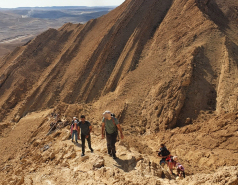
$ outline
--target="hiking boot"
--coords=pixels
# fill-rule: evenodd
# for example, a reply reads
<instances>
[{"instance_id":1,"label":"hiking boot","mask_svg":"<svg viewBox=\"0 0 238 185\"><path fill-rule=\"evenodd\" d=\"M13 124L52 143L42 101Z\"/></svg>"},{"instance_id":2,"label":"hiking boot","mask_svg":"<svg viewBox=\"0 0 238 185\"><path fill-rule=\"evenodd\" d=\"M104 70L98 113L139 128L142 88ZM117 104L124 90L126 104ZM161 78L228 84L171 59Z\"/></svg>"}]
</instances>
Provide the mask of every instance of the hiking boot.
<instances>
[{"instance_id":1,"label":"hiking boot","mask_svg":"<svg viewBox=\"0 0 238 185\"><path fill-rule=\"evenodd\" d=\"M91 150L90 148L92 154L94 151L91 147Z\"/></svg>"},{"instance_id":2,"label":"hiking boot","mask_svg":"<svg viewBox=\"0 0 238 185\"><path fill-rule=\"evenodd\" d=\"M81 155L82 157L86 155L84 154L83 152Z\"/></svg>"},{"instance_id":3,"label":"hiking boot","mask_svg":"<svg viewBox=\"0 0 238 185\"><path fill-rule=\"evenodd\" d=\"M112 155L113 159L117 159L117 157L114 153L114 155Z\"/></svg>"}]
</instances>

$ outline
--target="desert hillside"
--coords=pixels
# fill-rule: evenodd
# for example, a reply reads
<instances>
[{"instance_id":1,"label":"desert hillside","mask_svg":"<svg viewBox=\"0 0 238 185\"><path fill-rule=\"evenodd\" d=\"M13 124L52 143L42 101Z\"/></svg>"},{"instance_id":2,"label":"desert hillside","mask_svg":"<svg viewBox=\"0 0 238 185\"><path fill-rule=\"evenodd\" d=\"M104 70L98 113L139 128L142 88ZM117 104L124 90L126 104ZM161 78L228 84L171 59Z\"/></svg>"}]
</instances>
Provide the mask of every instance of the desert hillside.
<instances>
[{"instance_id":1,"label":"desert hillside","mask_svg":"<svg viewBox=\"0 0 238 185\"><path fill-rule=\"evenodd\" d=\"M59 29L50 29L34 38L23 46L16 49L0 61L0 156L0 174L5 184L65 184L71 182L75 184L212 184L238 184L238 123L238 77L238 2L232 0L127 0L123 4L100 18L91 20L84 24L65 24ZM80 157L81 145L74 145L69 139L69 126L65 124L49 134L50 124L53 120L49 115L53 112L60 113L62 123L69 123L73 116L84 114L93 126L92 140L95 150L94 154L88 153L85 159ZM116 114L125 134L125 139L117 143L119 161L115 161L107 156L105 140L101 140L100 129L102 114L106 110L110 110ZM185 166L187 177L178 181L159 166L159 159L155 156L161 143L165 143L173 155L178 155L181 163Z\"/></svg>"}]
</instances>

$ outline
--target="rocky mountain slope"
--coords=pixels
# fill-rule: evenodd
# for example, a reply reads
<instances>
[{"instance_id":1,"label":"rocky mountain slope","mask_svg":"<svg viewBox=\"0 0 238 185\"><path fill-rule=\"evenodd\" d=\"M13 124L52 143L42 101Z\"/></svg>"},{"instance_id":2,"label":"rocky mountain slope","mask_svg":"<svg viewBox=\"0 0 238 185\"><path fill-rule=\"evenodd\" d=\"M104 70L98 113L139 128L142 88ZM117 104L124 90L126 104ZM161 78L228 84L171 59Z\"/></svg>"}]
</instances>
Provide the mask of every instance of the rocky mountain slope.
<instances>
[{"instance_id":1,"label":"rocky mountain slope","mask_svg":"<svg viewBox=\"0 0 238 185\"><path fill-rule=\"evenodd\" d=\"M86 146L86 156L81 157L81 141L79 144L73 143L69 140L70 135L69 126L59 128L55 130L48 135L50 127L49 125L54 119L49 115L53 110L48 110L29 114L20 120L17 125L14 125L10 132L6 133L5 137L0 140L1 144L1 171L0 175L2 184L6 185L11 184L82 184L168 184L172 185L179 184L183 185L186 184L223 184L236 185L238 182L238 173L237 160L237 139L238 135L237 130L237 113L228 115L226 117L220 116L201 124L185 126L185 127L153 135L135 136L127 134L124 140L120 140L116 145L118 159L114 160L108 156L106 146L106 141L101 139L100 128L97 122L92 121L93 127L92 140L93 154ZM168 174L167 167L161 168L159 164L159 159L156 155L160 143L165 141L172 154L179 156L179 162L185 166L186 175L186 179L179 179ZM69 108L74 111L74 105ZM63 123L66 118L62 118ZM216 121L217 124L211 125ZM92 116L89 120L93 120Z\"/></svg>"},{"instance_id":2,"label":"rocky mountain slope","mask_svg":"<svg viewBox=\"0 0 238 185\"><path fill-rule=\"evenodd\" d=\"M2 175L15 173L7 182L16 183L26 179L28 184L57 183L65 183L73 180L77 183L83 183L72 177L77 176L88 178L93 177L88 183L97 183L100 176L104 179L110 179L112 173L112 180L103 180L99 183L134 184L141 182L141 177L150 177L142 183L157 184L161 183L176 184L237 184L238 145L237 106L238 20L238 2L231 0L127 0L123 4L106 15L83 24L65 24L59 30L51 29L39 35L30 42L20 47L0 61L0 102L1 154ZM75 115L85 114L94 127L94 144L98 151L80 164L79 149L67 140L67 127L54 135L45 137L49 128L48 115L53 107L64 119L69 120ZM114 161L105 157L105 144L97 145L100 140L100 126L102 114L107 109L115 113L122 125L126 138L118 144L119 156L121 168L116 165ZM158 164L157 152L160 142L164 142L174 155L178 155L187 170L188 177L181 181L165 180L174 178L168 176ZM103 168L97 169L92 166L99 161L109 161ZM48 154L41 150L45 144L51 146ZM70 176L67 180L60 179L63 170ZM59 170L45 172L47 166L50 170L55 164ZM75 152L74 159L64 157ZM24 154L30 155L22 162ZM30 168L37 176L33 177ZM81 170L88 167L88 172ZM120 174L118 179L115 174ZM136 176L135 180L130 178Z\"/></svg>"}]
</instances>

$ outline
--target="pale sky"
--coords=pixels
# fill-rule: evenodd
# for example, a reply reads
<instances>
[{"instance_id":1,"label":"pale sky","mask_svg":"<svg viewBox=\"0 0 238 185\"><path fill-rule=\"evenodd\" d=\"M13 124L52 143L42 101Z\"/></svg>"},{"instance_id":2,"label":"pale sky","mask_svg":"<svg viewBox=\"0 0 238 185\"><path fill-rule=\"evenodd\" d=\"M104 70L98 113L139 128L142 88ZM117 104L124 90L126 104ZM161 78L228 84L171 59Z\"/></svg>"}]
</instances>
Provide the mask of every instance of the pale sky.
<instances>
[{"instance_id":1,"label":"pale sky","mask_svg":"<svg viewBox=\"0 0 238 185\"><path fill-rule=\"evenodd\" d=\"M26 7L34 7L57 6L117 6L123 3L126 0L0 0L0 7L3 8L7 8Z\"/></svg>"}]
</instances>

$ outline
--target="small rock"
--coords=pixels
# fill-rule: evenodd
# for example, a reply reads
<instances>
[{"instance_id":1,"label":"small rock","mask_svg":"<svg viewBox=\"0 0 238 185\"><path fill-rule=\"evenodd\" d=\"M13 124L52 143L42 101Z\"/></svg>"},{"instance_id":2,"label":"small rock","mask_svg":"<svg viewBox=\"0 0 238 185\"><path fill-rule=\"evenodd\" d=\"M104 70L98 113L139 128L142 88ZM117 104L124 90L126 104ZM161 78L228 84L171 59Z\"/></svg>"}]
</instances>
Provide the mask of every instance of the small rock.
<instances>
[{"instance_id":1,"label":"small rock","mask_svg":"<svg viewBox=\"0 0 238 185\"><path fill-rule=\"evenodd\" d=\"M93 166L94 170L96 168L100 168L104 166L104 158L102 157L100 158L98 158Z\"/></svg>"},{"instance_id":2,"label":"small rock","mask_svg":"<svg viewBox=\"0 0 238 185\"><path fill-rule=\"evenodd\" d=\"M136 161L139 161L143 159L143 156L139 155L141 156L137 156L135 157Z\"/></svg>"},{"instance_id":3,"label":"small rock","mask_svg":"<svg viewBox=\"0 0 238 185\"><path fill-rule=\"evenodd\" d=\"M36 140L33 144L34 147L36 147L42 142L40 140Z\"/></svg>"},{"instance_id":4,"label":"small rock","mask_svg":"<svg viewBox=\"0 0 238 185\"><path fill-rule=\"evenodd\" d=\"M44 151L48 150L50 147L49 145L43 145L45 146L41 149Z\"/></svg>"},{"instance_id":5,"label":"small rock","mask_svg":"<svg viewBox=\"0 0 238 185\"><path fill-rule=\"evenodd\" d=\"M105 148L103 148L99 151L102 153L107 153L107 149Z\"/></svg>"},{"instance_id":6,"label":"small rock","mask_svg":"<svg viewBox=\"0 0 238 185\"><path fill-rule=\"evenodd\" d=\"M33 185L33 179L32 178L28 178L30 179L30 184Z\"/></svg>"},{"instance_id":7,"label":"small rock","mask_svg":"<svg viewBox=\"0 0 238 185\"><path fill-rule=\"evenodd\" d=\"M24 183L24 176L22 176L21 179L17 184L18 185L20 185Z\"/></svg>"},{"instance_id":8,"label":"small rock","mask_svg":"<svg viewBox=\"0 0 238 185\"><path fill-rule=\"evenodd\" d=\"M81 158L82 163L83 162L87 160L88 158L89 160L89 156L85 156Z\"/></svg>"},{"instance_id":9,"label":"small rock","mask_svg":"<svg viewBox=\"0 0 238 185\"><path fill-rule=\"evenodd\" d=\"M50 154L50 158L52 161L55 157L55 153L54 152Z\"/></svg>"},{"instance_id":10,"label":"small rock","mask_svg":"<svg viewBox=\"0 0 238 185\"><path fill-rule=\"evenodd\" d=\"M191 122L191 118L186 118L185 124L190 124Z\"/></svg>"},{"instance_id":11,"label":"small rock","mask_svg":"<svg viewBox=\"0 0 238 185\"><path fill-rule=\"evenodd\" d=\"M70 167L68 163L64 163L60 166L69 168Z\"/></svg>"},{"instance_id":12,"label":"small rock","mask_svg":"<svg viewBox=\"0 0 238 185\"><path fill-rule=\"evenodd\" d=\"M13 120L15 122L20 122L18 121L22 118L21 117L20 115L16 115Z\"/></svg>"},{"instance_id":13,"label":"small rock","mask_svg":"<svg viewBox=\"0 0 238 185\"><path fill-rule=\"evenodd\" d=\"M73 153L67 156L66 158L68 159L72 159L76 157L76 152L73 152Z\"/></svg>"},{"instance_id":14,"label":"small rock","mask_svg":"<svg viewBox=\"0 0 238 185\"><path fill-rule=\"evenodd\" d=\"M59 131L57 132L51 137L55 138L61 135L61 132Z\"/></svg>"}]
</instances>

